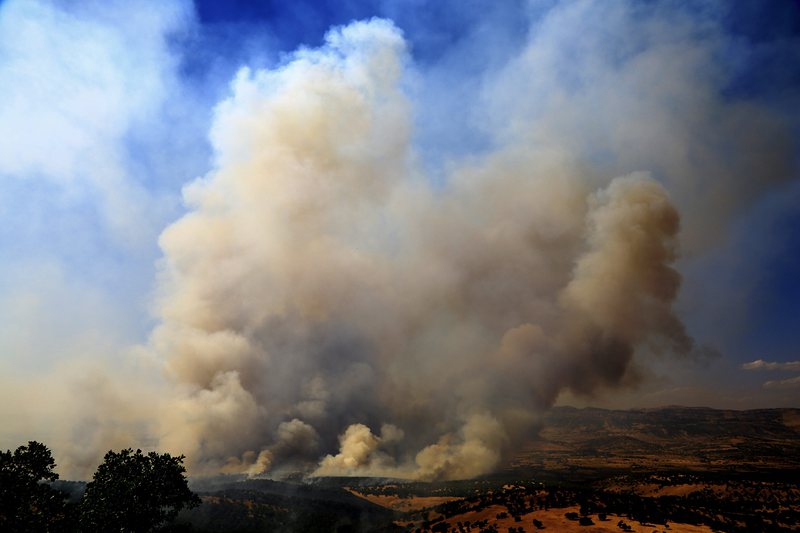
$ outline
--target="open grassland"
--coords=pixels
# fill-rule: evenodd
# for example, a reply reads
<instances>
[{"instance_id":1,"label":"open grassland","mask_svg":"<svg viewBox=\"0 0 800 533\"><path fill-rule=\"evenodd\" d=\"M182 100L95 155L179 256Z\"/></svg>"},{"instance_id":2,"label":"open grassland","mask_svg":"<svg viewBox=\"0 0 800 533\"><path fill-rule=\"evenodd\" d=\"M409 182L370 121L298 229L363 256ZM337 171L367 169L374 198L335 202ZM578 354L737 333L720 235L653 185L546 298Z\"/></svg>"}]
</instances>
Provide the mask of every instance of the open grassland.
<instances>
[{"instance_id":1,"label":"open grassland","mask_svg":"<svg viewBox=\"0 0 800 533\"><path fill-rule=\"evenodd\" d=\"M294 482L224 478L196 483L194 488L202 495L203 505L180 516L183 523L197 531L274 531L480 533L547 531L724 532L793 531L800 529L800 410L721 411L698 408L672 408L626 411L555 408L544 419L540 432L496 474L479 479L428 483L368 478L299 478Z\"/></svg>"}]
</instances>

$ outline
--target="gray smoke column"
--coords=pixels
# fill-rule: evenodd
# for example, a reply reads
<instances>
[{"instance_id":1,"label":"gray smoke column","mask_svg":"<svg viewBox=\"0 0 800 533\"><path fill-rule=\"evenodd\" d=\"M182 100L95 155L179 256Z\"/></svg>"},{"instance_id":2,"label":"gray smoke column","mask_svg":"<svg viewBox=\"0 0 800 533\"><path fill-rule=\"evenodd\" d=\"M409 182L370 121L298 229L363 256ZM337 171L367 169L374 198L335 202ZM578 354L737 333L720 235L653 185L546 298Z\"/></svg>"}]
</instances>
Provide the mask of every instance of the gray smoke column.
<instances>
[{"instance_id":1,"label":"gray smoke column","mask_svg":"<svg viewBox=\"0 0 800 533\"><path fill-rule=\"evenodd\" d=\"M572 93L546 88L558 84L547 69L547 24L505 75L508 91L488 95L497 118L515 117L498 131L494 149L452 164L445 185L433 186L416 160L412 142L412 104L402 86L411 65L403 36L391 22L375 19L332 30L321 48L299 50L280 69L257 71L243 69L232 84L232 95L218 106L211 134L215 155L213 170L183 190L189 213L163 231L158 325L150 341L175 389L160 421L161 446L188 455L194 474L221 471L276 475L293 468L320 475L374 475L434 479L465 478L492 471L534 426L538 416L564 389L586 394L636 381L635 357L638 350L687 355L694 346L672 309L681 280L673 265L678 256L679 211L670 196L693 217L698 198L683 187L692 171L685 160L670 167L661 155L650 157L635 130L661 149L680 151L673 133L619 116L593 117L613 129L609 149L626 155L626 170L616 173L594 168L578 137L554 127L554 112L565 109L565 125L572 125L592 90L608 91L611 103L635 99L635 118L662 111L667 102L707 126L692 104L698 102L725 116L723 102L708 102L709 93L688 94L694 70L667 61L666 48L685 44L651 24L643 55L626 64L616 86L608 80L600 57L589 63L598 85ZM657 70L670 84L636 99L643 82ZM735 110L740 122L772 131L773 123ZM551 100L531 102L519 97L528 86L533 96L544 87ZM704 149L703 170L718 172L716 154ZM718 210L722 218L744 200L729 197ZM667 178L656 181L647 172L651 161ZM706 63L701 48L687 62Z\"/></svg>"}]
</instances>

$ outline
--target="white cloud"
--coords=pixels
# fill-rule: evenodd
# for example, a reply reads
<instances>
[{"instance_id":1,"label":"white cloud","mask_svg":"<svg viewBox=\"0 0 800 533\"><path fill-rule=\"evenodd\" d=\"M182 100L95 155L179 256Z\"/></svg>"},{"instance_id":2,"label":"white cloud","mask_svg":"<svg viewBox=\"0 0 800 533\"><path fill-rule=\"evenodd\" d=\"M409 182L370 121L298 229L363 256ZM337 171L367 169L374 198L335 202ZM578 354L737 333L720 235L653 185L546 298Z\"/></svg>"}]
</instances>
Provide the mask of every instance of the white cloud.
<instances>
[{"instance_id":1,"label":"white cloud","mask_svg":"<svg viewBox=\"0 0 800 533\"><path fill-rule=\"evenodd\" d=\"M743 364L742 368L746 370L769 370L792 371L800 371L800 361L774 362L769 362L762 359Z\"/></svg>"},{"instance_id":2,"label":"white cloud","mask_svg":"<svg viewBox=\"0 0 800 533\"><path fill-rule=\"evenodd\" d=\"M795 377L781 380L768 381L764 383L764 388L775 389L791 388L800 387L800 375Z\"/></svg>"},{"instance_id":3,"label":"white cloud","mask_svg":"<svg viewBox=\"0 0 800 533\"><path fill-rule=\"evenodd\" d=\"M173 84L176 61L169 49L167 36L187 22L189 14L180 3L143 2L72 5L69 11L59 2L10 0L0 7L0 99L0 187L9 179L43 180L47 185L57 185L53 193L74 205L87 200L98 209L100 228L111 232L119 245L149 246L156 228L152 227L156 203L142 183L146 176L134 175L124 139L134 128L151 121L160 111Z\"/></svg>"}]
</instances>

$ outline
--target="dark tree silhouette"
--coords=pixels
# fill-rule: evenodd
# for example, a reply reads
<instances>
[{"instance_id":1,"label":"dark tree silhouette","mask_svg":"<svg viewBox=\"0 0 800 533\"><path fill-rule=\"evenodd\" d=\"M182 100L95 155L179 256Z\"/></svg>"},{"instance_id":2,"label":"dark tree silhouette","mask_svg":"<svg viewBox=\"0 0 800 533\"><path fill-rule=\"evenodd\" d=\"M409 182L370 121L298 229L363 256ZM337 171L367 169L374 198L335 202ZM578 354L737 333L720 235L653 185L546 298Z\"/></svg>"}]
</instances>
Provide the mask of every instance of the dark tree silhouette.
<instances>
[{"instance_id":1,"label":"dark tree silhouette","mask_svg":"<svg viewBox=\"0 0 800 533\"><path fill-rule=\"evenodd\" d=\"M191 508L200 504L199 498L189 490L185 475L184 456L173 457L168 454L149 453L145 455L139 450L126 449L117 453L109 451L88 485L80 505L80 521L81 531L92 532L110 531L125 532L144 532L153 531L171 522L183 507Z\"/></svg>"},{"instance_id":2,"label":"dark tree silhouette","mask_svg":"<svg viewBox=\"0 0 800 533\"><path fill-rule=\"evenodd\" d=\"M0 531L28 532L53 531L67 528L67 510L64 494L51 488L46 482L57 480L58 474L53 471L55 463L50 450L43 444L30 440L27 446L20 446L13 453L9 450L0 453Z\"/></svg>"}]
</instances>

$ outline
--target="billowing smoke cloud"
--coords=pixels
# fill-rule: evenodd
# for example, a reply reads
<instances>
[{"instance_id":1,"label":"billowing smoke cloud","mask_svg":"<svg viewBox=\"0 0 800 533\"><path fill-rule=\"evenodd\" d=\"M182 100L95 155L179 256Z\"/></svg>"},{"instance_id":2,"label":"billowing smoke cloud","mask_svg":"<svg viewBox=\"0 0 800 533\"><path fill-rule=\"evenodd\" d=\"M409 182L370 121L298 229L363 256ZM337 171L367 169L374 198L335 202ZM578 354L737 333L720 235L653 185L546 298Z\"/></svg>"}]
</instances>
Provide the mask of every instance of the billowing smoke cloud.
<instances>
[{"instance_id":1,"label":"billowing smoke cloud","mask_svg":"<svg viewBox=\"0 0 800 533\"><path fill-rule=\"evenodd\" d=\"M153 346L164 357L166 371L182 392L165 422L163 443L189 455L197 472L236 468L253 473L279 467L291 448L295 465L319 462L316 475L393 475L425 479L470 477L490 471L535 423L537 415L566 390L584 394L637 381L636 350L689 355L694 345L672 309L681 278L672 265L678 256L679 212L663 185L647 173L651 164L681 199L683 179L699 171L721 172L719 155L705 150L702 168L661 164L661 151L679 150L686 129L663 124L665 108L706 125L705 118L695 116L699 104L724 117L733 114L753 128L777 129L768 119L711 99L712 80L693 81L711 57L686 29L662 35L654 20L646 20L633 50L609 73L605 67L607 47L587 51L585 77L601 88L567 86L550 74L555 27L565 18L583 17L586 3L554 14L509 69L510 98L491 103L512 126L499 128L497 148L486 154L454 164L444 186L431 186L417 162L412 144L411 107L403 89L405 72L413 70L402 34L391 22L375 19L332 30L321 49L299 51L281 68L254 72L243 68L232 85L232 96L218 106L211 136L216 153L214 170L184 189L189 213L162 233L161 324L153 334ZM561 137L554 118L575 105L569 120L593 120L591 128L610 127L608 148L628 171L610 175L591 166L592 155L572 137ZM585 92L600 91L618 105L599 115L585 109ZM646 94L642 86L656 73L669 82ZM539 101L522 96L531 84L548 97ZM672 62L672 54L692 49L689 62ZM620 24L630 23L624 10L614 14Z\"/></svg>"},{"instance_id":2,"label":"billowing smoke cloud","mask_svg":"<svg viewBox=\"0 0 800 533\"><path fill-rule=\"evenodd\" d=\"M729 93L725 57L731 43L712 4L694 14L672 3L603 2L598 0L529 6L530 26L523 41L491 38L506 29L483 26L442 62L415 62L416 51L393 22L379 18L332 29L318 48L301 48L270 69L241 68L213 115L211 170L183 188L185 214L162 231L154 307L157 323L129 365L85 363L36 382L68 400L47 411L70 446L58 462L84 477L108 447L139 445L187 455L191 473L370 475L428 479L468 478L496 469L536 428L540 414L563 394L585 397L641 383L646 359L702 355L674 309L682 281L676 265L681 255L702 256L721 244L732 221L792 176L792 119L763 102ZM175 34L197 30L187 2L158 11L150 21L145 10L87 8L73 17L46 1L0 9L0 27L29 18L52 32L28 33L24 38L73 43L76 51L30 74L23 67L34 61L0 58L0 73L19 72L34 87L42 71L64 81L27 100L24 84L5 86L2 93L25 104L0 109L0 128L12 141L0 150L0 173L35 175L93 199L105 232L143 248L166 217L171 198L148 183L146 164L137 168L137 150L176 160L176 181L206 156L190 134L176 135L164 122L201 124L200 101L185 103ZM485 56L497 63L466 81L458 53L490 45L503 45ZM97 330L113 329L117 320L106 304L105 291L96 299ZM85 120L75 119L82 102L103 95L105 104ZM459 149L441 153L419 144L441 134L452 138L433 145ZM22 400L28 384L21 379L0 390ZM29 437L30 422L17 415L13 432ZM137 23L120 33L111 22L130 19ZM50 142L48 134L70 137L72 146ZM33 117L29 131L13 134L25 117ZM127 46L143 34L150 46ZM41 101L63 102L45 113ZM0 39L0 46L11 51L16 40ZM795 377L771 388L791 388ZM58 147L44 158L42 145Z\"/></svg>"},{"instance_id":3,"label":"billowing smoke cloud","mask_svg":"<svg viewBox=\"0 0 800 533\"><path fill-rule=\"evenodd\" d=\"M394 426L386 424L382 427L380 436L374 435L368 427L362 424L352 424L346 430L344 434L339 437L340 447L339 453L335 455L327 455L320 463L319 468L313 473L318 476L333 475L357 475L364 472L368 472L372 475L396 476L399 472L394 457L382 449L386 446L402 440L404 432Z\"/></svg>"},{"instance_id":4,"label":"billowing smoke cloud","mask_svg":"<svg viewBox=\"0 0 800 533\"><path fill-rule=\"evenodd\" d=\"M51 446L62 475L86 478L110 447L153 446L148 422L162 393L156 377L128 359L129 346L143 342L152 326L147 319L158 249L155 241L165 225L179 215L177 192L187 176L207 167L208 149L202 143L206 119L199 111L192 89L182 83L174 38L193 23L191 3L153 1L65 2L57 0L7 0L0 3L0 201L0 443L0 449L14 448L34 438ZM169 138L169 157L163 146Z\"/></svg>"}]
</instances>

